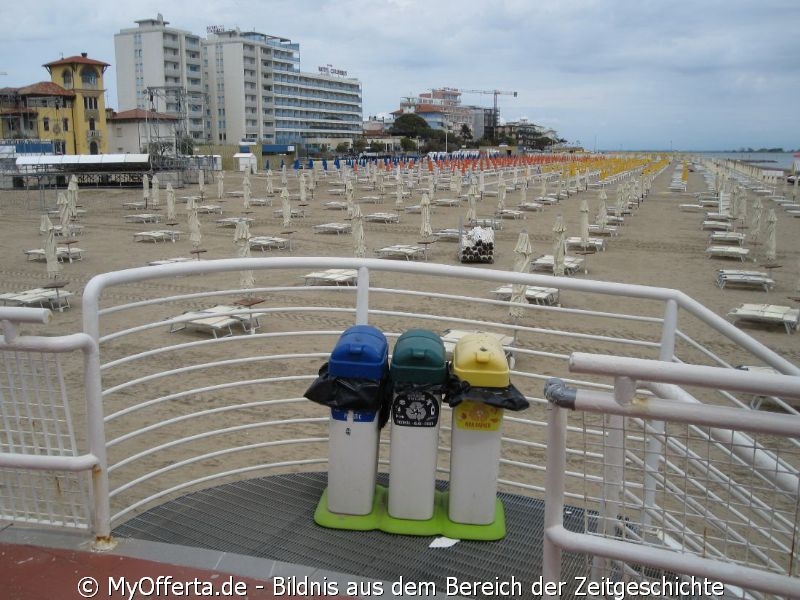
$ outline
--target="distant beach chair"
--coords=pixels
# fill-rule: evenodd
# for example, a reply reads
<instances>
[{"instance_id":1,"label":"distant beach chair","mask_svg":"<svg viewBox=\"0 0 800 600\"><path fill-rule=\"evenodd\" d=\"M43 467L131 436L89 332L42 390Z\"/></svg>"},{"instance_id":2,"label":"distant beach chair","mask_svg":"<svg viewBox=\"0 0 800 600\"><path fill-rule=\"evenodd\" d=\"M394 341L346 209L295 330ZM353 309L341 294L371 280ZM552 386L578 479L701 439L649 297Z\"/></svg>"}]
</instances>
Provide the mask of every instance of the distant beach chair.
<instances>
[{"instance_id":1,"label":"distant beach chair","mask_svg":"<svg viewBox=\"0 0 800 600\"><path fill-rule=\"evenodd\" d=\"M800 309L794 308L787 306L767 304L743 304L728 313L728 317L732 319L734 323L740 321L746 321L767 324L778 324L783 325L787 333L791 334L796 330L800 321Z\"/></svg>"},{"instance_id":2,"label":"distant beach chair","mask_svg":"<svg viewBox=\"0 0 800 600\"><path fill-rule=\"evenodd\" d=\"M566 238L566 245L567 249L580 249L584 250L589 249L593 249L596 251L604 251L606 247L606 243L604 239L600 238L588 238L585 243L579 236Z\"/></svg>"},{"instance_id":3,"label":"distant beach chair","mask_svg":"<svg viewBox=\"0 0 800 600\"><path fill-rule=\"evenodd\" d=\"M332 222L333 223L328 223L311 226L315 233L336 233L334 234L350 233L352 227L350 223Z\"/></svg>"},{"instance_id":4,"label":"distant beach chair","mask_svg":"<svg viewBox=\"0 0 800 600\"><path fill-rule=\"evenodd\" d=\"M254 333L260 326L259 317L265 313L250 312L247 308L225 305L217 305L212 307L198 311L188 311L177 317L170 319L170 333L182 330L197 330L211 333L215 338L233 336L233 326L241 326L245 333Z\"/></svg>"},{"instance_id":5,"label":"distant beach chair","mask_svg":"<svg viewBox=\"0 0 800 600\"><path fill-rule=\"evenodd\" d=\"M728 285L761 288L765 291L769 291L776 283L767 273L758 271L732 270L717 270L716 279L718 286L723 289Z\"/></svg>"},{"instance_id":6,"label":"distant beach chair","mask_svg":"<svg viewBox=\"0 0 800 600\"><path fill-rule=\"evenodd\" d=\"M560 291L556 288L552 288L532 286L527 286L525 293L526 300L530 303L541 305L556 305L559 300ZM501 300L510 300L513 290L513 286L509 284L495 289L490 292Z\"/></svg>"},{"instance_id":7,"label":"distant beach chair","mask_svg":"<svg viewBox=\"0 0 800 600\"><path fill-rule=\"evenodd\" d=\"M279 249L282 250L289 249L290 240L287 238L271 236L254 236L249 239L249 247L254 250L259 250L263 252L267 250Z\"/></svg>"},{"instance_id":8,"label":"distant beach chair","mask_svg":"<svg viewBox=\"0 0 800 600\"><path fill-rule=\"evenodd\" d=\"M9 306L36 307L45 308L62 311L66 308L71 308L69 300L74 294L59 287L51 288L35 288L19 292L15 292L0 294L0 302Z\"/></svg>"},{"instance_id":9,"label":"distant beach chair","mask_svg":"<svg viewBox=\"0 0 800 600\"><path fill-rule=\"evenodd\" d=\"M715 245L717 246L711 246L706 249L706 252L710 258L731 258L738 259L741 261L745 261L750 253L749 249L738 246Z\"/></svg>"},{"instance_id":10,"label":"distant beach chair","mask_svg":"<svg viewBox=\"0 0 800 600\"><path fill-rule=\"evenodd\" d=\"M371 213L364 216L364 219L369 222L390 223L399 223L399 214L395 213L387 212L380 212L376 213Z\"/></svg>"},{"instance_id":11,"label":"distant beach chair","mask_svg":"<svg viewBox=\"0 0 800 600\"><path fill-rule=\"evenodd\" d=\"M314 272L304 275L305 285L309 286L318 285L334 285L338 286L343 285L345 286L354 285L357 281L358 274L356 269L330 269L320 272Z\"/></svg>"},{"instance_id":12,"label":"distant beach chair","mask_svg":"<svg viewBox=\"0 0 800 600\"><path fill-rule=\"evenodd\" d=\"M542 255L533 261L531 267L531 271L546 271L552 273L554 264L554 255ZM571 275L581 269L583 264L584 260L580 258L566 256L564 260L565 266L565 275Z\"/></svg>"},{"instance_id":13,"label":"distant beach chair","mask_svg":"<svg viewBox=\"0 0 800 600\"><path fill-rule=\"evenodd\" d=\"M391 246L386 247L376 250L376 254L381 258L401 258L407 260L417 260L425 256L425 249L419 246L400 244L396 244Z\"/></svg>"},{"instance_id":14,"label":"distant beach chair","mask_svg":"<svg viewBox=\"0 0 800 600\"><path fill-rule=\"evenodd\" d=\"M134 233L133 238L134 242L165 242L169 241L174 242L180 239L182 232L174 230L153 230L151 231L146 231Z\"/></svg>"},{"instance_id":15,"label":"distant beach chair","mask_svg":"<svg viewBox=\"0 0 800 600\"><path fill-rule=\"evenodd\" d=\"M127 222L136 223L158 223L161 219L161 215L156 213L138 213L140 214L125 215L123 219Z\"/></svg>"}]
</instances>

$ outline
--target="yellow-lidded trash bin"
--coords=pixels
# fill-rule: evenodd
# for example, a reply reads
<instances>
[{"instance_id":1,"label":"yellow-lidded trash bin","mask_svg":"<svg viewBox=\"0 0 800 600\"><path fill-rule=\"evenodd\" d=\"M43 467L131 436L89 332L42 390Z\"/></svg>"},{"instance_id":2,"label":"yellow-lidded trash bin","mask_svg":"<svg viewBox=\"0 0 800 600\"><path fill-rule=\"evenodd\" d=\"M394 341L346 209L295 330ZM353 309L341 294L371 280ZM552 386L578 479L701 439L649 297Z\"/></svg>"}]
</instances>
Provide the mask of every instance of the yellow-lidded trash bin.
<instances>
[{"instance_id":1,"label":"yellow-lidded trash bin","mask_svg":"<svg viewBox=\"0 0 800 600\"><path fill-rule=\"evenodd\" d=\"M527 401L510 383L509 366L502 346L494 335L479 332L463 336L457 343L453 352L453 373L463 382L470 384L455 402L450 398L453 407L451 443L451 461L448 510L448 518L455 523L482 525L492 524L495 517L503 416L504 409L521 410L528 407Z\"/></svg>"}]
</instances>

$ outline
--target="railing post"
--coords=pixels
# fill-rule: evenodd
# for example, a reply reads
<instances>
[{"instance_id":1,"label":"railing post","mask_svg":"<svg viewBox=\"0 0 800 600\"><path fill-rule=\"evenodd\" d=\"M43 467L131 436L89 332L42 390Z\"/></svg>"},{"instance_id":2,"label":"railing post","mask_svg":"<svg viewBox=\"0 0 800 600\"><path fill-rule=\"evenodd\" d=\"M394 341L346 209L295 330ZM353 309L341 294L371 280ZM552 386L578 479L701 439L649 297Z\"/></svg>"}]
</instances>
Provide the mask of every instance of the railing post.
<instances>
[{"instance_id":1,"label":"railing post","mask_svg":"<svg viewBox=\"0 0 800 600\"><path fill-rule=\"evenodd\" d=\"M663 450L663 446L660 440L665 432L665 425L663 421L653 421L650 426L651 432L647 437L645 455L644 496L643 500L644 506L643 525L649 526L652 520L650 508L654 508L657 484L656 474L658 473ZM665 304L665 308L659 354L659 361L672 362L675 351L675 344L678 316L678 305L674 299L668 299Z\"/></svg>"},{"instance_id":2,"label":"railing post","mask_svg":"<svg viewBox=\"0 0 800 600\"><path fill-rule=\"evenodd\" d=\"M563 522L566 458L567 409L561 408L550 401L548 405L548 413L545 491L545 504L542 575L544 583L561 581L561 548L549 539L548 528L559 528L563 526ZM558 599L561 595L548 595L543 597Z\"/></svg>"},{"instance_id":3,"label":"railing post","mask_svg":"<svg viewBox=\"0 0 800 600\"><path fill-rule=\"evenodd\" d=\"M369 271L367 267L361 266L358 270L356 298L356 325L364 325L368 324L369 294Z\"/></svg>"}]
</instances>

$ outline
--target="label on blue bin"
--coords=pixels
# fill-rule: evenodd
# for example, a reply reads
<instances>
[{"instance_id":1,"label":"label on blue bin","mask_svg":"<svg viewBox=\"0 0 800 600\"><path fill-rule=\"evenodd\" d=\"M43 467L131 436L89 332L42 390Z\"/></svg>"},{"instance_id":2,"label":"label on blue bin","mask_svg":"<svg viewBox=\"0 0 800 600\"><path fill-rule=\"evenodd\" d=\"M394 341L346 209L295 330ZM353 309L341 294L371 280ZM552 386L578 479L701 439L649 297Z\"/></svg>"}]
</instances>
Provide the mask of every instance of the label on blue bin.
<instances>
[{"instance_id":1,"label":"label on blue bin","mask_svg":"<svg viewBox=\"0 0 800 600\"><path fill-rule=\"evenodd\" d=\"M331 418L340 421L348 421L348 413L353 412L353 417L352 421L355 423L362 422L374 422L376 415L376 413L372 411L350 411L342 409L333 408L331 411Z\"/></svg>"},{"instance_id":2,"label":"label on blue bin","mask_svg":"<svg viewBox=\"0 0 800 600\"><path fill-rule=\"evenodd\" d=\"M418 389L404 390L396 394L392 406L392 415L393 423L399 426L414 427L435 427L438 421L439 411L439 404L435 395L427 391Z\"/></svg>"}]
</instances>

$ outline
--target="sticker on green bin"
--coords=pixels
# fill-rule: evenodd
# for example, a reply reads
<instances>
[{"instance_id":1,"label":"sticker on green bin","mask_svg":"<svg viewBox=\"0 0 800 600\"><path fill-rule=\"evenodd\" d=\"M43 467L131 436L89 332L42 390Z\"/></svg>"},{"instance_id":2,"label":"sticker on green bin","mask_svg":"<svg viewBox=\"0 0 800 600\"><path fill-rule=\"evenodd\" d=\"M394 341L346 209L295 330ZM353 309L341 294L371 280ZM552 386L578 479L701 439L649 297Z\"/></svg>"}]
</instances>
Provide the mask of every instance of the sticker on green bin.
<instances>
[{"instance_id":1,"label":"sticker on green bin","mask_svg":"<svg viewBox=\"0 0 800 600\"><path fill-rule=\"evenodd\" d=\"M392 419L394 424L399 426L429 428L437 426L439 414L439 404L437 396L430 392L419 388L415 388L397 392L392 405Z\"/></svg>"}]
</instances>

